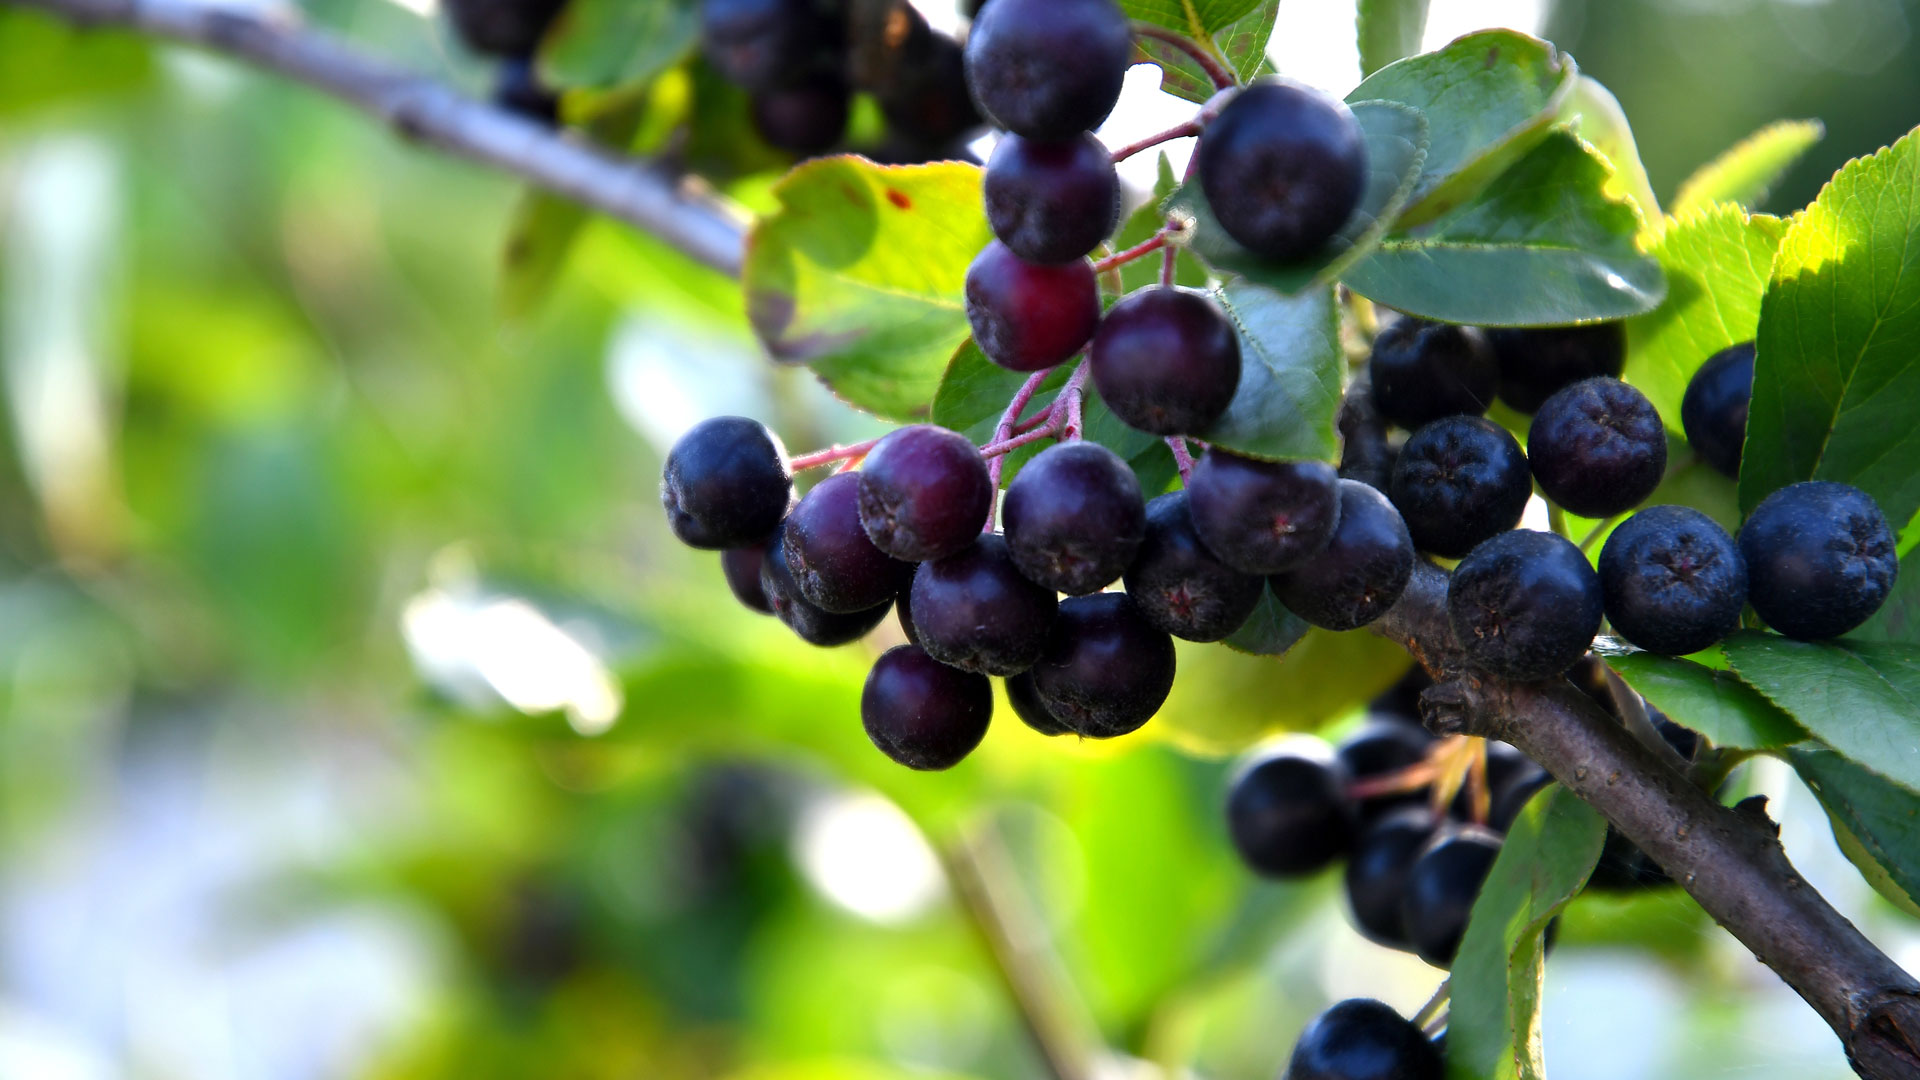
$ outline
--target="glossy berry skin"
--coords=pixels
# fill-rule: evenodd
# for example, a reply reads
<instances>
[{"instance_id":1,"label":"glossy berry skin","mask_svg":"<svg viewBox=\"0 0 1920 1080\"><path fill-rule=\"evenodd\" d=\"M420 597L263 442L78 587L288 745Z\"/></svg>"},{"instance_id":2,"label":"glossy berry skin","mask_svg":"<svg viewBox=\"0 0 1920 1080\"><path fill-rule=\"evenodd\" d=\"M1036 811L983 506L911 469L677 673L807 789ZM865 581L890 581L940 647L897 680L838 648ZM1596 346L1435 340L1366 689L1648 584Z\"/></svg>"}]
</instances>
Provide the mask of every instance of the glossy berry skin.
<instances>
[{"instance_id":1,"label":"glossy berry skin","mask_svg":"<svg viewBox=\"0 0 1920 1080\"><path fill-rule=\"evenodd\" d=\"M1027 727L1042 735L1050 737L1071 733L1071 729L1052 716L1040 696L1030 671L1006 678L1004 684L1009 701L1015 713Z\"/></svg>"},{"instance_id":2,"label":"glossy berry skin","mask_svg":"<svg viewBox=\"0 0 1920 1080\"><path fill-rule=\"evenodd\" d=\"M919 643L941 663L982 674L1009 676L1027 670L1043 653L1058 604L1054 593L1027 580L1015 566L1002 536L982 535L973 544L943 559L922 563L914 573L911 603Z\"/></svg>"},{"instance_id":3,"label":"glossy berry skin","mask_svg":"<svg viewBox=\"0 0 1920 1080\"><path fill-rule=\"evenodd\" d=\"M1748 594L1747 567L1731 536L1704 513L1682 506L1656 506L1635 514L1609 534L1598 564L1607 618L1616 633L1638 647L1656 653L1683 655L1709 648L1737 628Z\"/></svg>"},{"instance_id":4,"label":"glossy berry skin","mask_svg":"<svg viewBox=\"0 0 1920 1080\"><path fill-rule=\"evenodd\" d=\"M1750 603L1771 628L1793 639L1815 640L1839 636L1861 625L1878 610L1892 590L1898 570L1895 537L1879 507L1865 492L1846 484L1815 481L1791 485L1774 492L1760 503L1739 530L1738 545L1748 567Z\"/></svg>"},{"instance_id":5,"label":"glossy berry skin","mask_svg":"<svg viewBox=\"0 0 1920 1080\"><path fill-rule=\"evenodd\" d=\"M1655 408L1642 392L1617 379L1602 377L1578 382L1552 395L1540 408L1529 429L1528 454L1532 471L1544 494L1570 512L1590 518L1603 518L1622 513L1645 501L1661 483L1667 462L1666 430Z\"/></svg>"},{"instance_id":6,"label":"glossy berry skin","mask_svg":"<svg viewBox=\"0 0 1920 1080\"><path fill-rule=\"evenodd\" d=\"M1438 826L1433 811L1425 805L1404 805L1376 819L1359 834L1345 870L1344 883L1352 919L1362 934L1379 945L1410 950L1401 912L1409 871Z\"/></svg>"},{"instance_id":7,"label":"glossy berry skin","mask_svg":"<svg viewBox=\"0 0 1920 1080\"><path fill-rule=\"evenodd\" d=\"M1358 827L1358 811L1346 790L1351 780L1344 767L1318 739L1291 739L1268 751L1256 753L1240 766L1230 784L1226 810L1228 827L1234 846L1250 869L1267 877L1288 878L1313 874L1347 852Z\"/></svg>"},{"instance_id":8,"label":"glossy berry skin","mask_svg":"<svg viewBox=\"0 0 1920 1080\"><path fill-rule=\"evenodd\" d=\"M1153 628L1124 593L1099 593L1062 602L1045 653L1031 671L1037 692L1047 712L1074 733L1093 738L1109 738L1135 731L1155 714L1168 695L1174 680L1176 660L1171 636Z\"/></svg>"},{"instance_id":9,"label":"glossy berry skin","mask_svg":"<svg viewBox=\"0 0 1920 1080\"><path fill-rule=\"evenodd\" d=\"M751 116L755 129L769 145L799 156L822 154L839 143L845 133L851 106L851 91L842 78L823 73L786 85L771 87L755 92L750 103Z\"/></svg>"},{"instance_id":10,"label":"glossy berry skin","mask_svg":"<svg viewBox=\"0 0 1920 1080\"><path fill-rule=\"evenodd\" d=\"M1450 825L1437 832L1408 872L1401 913L1408 940L1422 959L1437 967L1448 968L1456 955L1474 903L1500 849L1501 837L1492 830L1472 825Z\"/></svg>"},{"instance_id":11,"label":"glossy berry skin","mask_svg":"<svg viewBox=\"0 0 1920 1080\"><path fill-rule=\"evenodd\" d=\"M1201 642L1220 641L1241 627L1257 606L1266 584L1260 576L1244 574L1222 563L1208 551L1193 528L1187 493L1183 490L1160 495L1146 505L1146 534L1133 562L1124 575L1126 590L1134 599L1144 617L1158 629L1182 639Z\"/></svg>"},{"instance_id":12,"label":"glossy berry skin","mask_svg":"<svg viewBox=\"0 0 1920 1080\"><path fill-rule=\"evenodd\" d=\"M1132 32L1124 11L1112 0L998 0L982 10L968 37L965 54L966 77L976 103L995 125L1029 139L1061 141L1098 127L1110 113L1119 96L1133 52Z\"/></svg>"},{"instance_id":13,"label":"glossy berry skin","mask_svg":"<svg viewBox=\"0 0 1920 1080\"><path fill-rule=\"evenodd\" d=\"M447 8L456 31L467 47L477 53L506 58L525 58L534 54L547 29L564 6L564 0L453 0Z\"/></svg>"},{"instance_id":14,"label":"glossy berry skin","mask_svg":"<svg viewBox=\"0 0 1920 1080\"><path fill-rule=\"evenodd\" d=\"M1681 419L1688 443L1711 467L1731 478L1737 478L1744 442L1755 368L1755 346L1752 341L1731 346L1713 355L1696 371L1685 392L1681 407Z\"/></svg>"},{"instance_id":15,"label":"glossy berry skin","mask_svg":"<svg viewBox=\"0 0 1920 1080\"><path fill-rule=\"evenodd\" d=\"M952 768L978 746L986 733L993 709L991 683L985 676L962 671L939 663L917 646L902 644L882 655L869 673L861 698L861 713L865 730L875 746L895 762L916 770L935 771Z\"/></svg>"},{"instance_id":16,"label":"glossy berry skin","mask_svg":"<svg viewBox=\"0 0 1920 1080\"><path fill-rule=\"evenodd\" d=\"M1283 1080L1440 1080L1445 1071L1440 1050L1414 1025L1383 1003L1373 999L1349 999L1333 1006L1310 1023L1295 1046Z\"/></svg>"},{"instance_id":17,"label":"glossy berry skin","mask_svg":"<svg viewBox=\"0 0 1920 1080\"><path fill-rule=\"evenodd\" d=\"M1015 563L1030 580L1049 589L1071 595L1091 594L1118 579L1134 559L1145 534L1145 508L1136 476L1113 451L1094 443L1078 441L1054 445L1033 458L1007 487L1002 506L1003 529Z\"/></svg>"},{"instance_id":18,"label":"glossy berry skin","mask_svg":"<svg viewBox=\"0 0 1920 1080\"><path fill-rule=\"evenodd\" d=\"M1135 429L1162 436L1202 433L1222 416L1233 399L1241 375L1241 350L1235 328L1218 306L1205 295L1187 289L1156 287L1138 291L1115 305L1104 317L1090 347L1091 375L1102 400L1124 422Z\"/></svg>"},{"instance_id":19,"label":"glossy berry skin","mask_svg":"<svg viewBox=\"0 0 1920 1080\"><path fill-rule=\"evenodd\" d=\"M910 644L920 645L918 631L914 624L911 601L912 576L909 576L895 595L894 610L897 622L906 641Z\"/></svg>"},{"instance_id":20,"label":"glossy berry skin","mask_svg":"<svg viewBox=\"0 0 1920 1080\"><path fill-rule=\"evenodd\" d=\"M1520 681L1534 681L1558 675L1583 658L1600 626L1603 612L1602 592L1597 574L1577 547L1558 535L1530 530L1517 530L1499 535L1475 548L1454 570L1447 595L1448 619L1471 663L1497 675Z\"/></svg>"},{"instance_id":21,"label":"glossy berry skin","mask_svg":"<svg viewBox=\"0 0 1920 1080\"><path fill-rule=\"evenodd\" d=\"M890 602L912 568L887 556L871 542L861 524L858 503L858 475L841 472L820 482L796 504L782 529L781 553L803 596L813 605L834 613L860 612L879 604Z\"/></svg>"},{"instance_id":22,"label":"glossy berry skin","mask_svg":"<svg viewBox=\"0 0 1920 1080\"><path fill-rule=\"evenodd\" d=\"M1117 171L1105 146L1091 134L1083 133L1061 142L1042 142L1011 135L1001 138L989 158L984 175L983 193L988 220L996 236L1019 258L1036 264L1068 263L1086 256L1113 232L1119 221L1121 189Z\"/></svg>"},{"instance_id":23,"label":"glossy berry skin","mask_svg":"<svg viewBox=\"0 0 1920 1080\"><path fill-rule=\"evenodd\" d=\"M994 488L987 465L967 437L929 423L897 429L875 444L858 473L858 507L861 524L874 546L895 559L918 562L941 558L967 548L979 535L994 497Z\"/></svg>"},{"instance_id":24,"label":"glossy berry skin","mask_svg":"<svg viewBox=\"0 0 1920 1080\"><path fill-rule=\"evenodd\" d=\"M1269 575L1294 569L1326 546L1338 524L1341 502L1336 471L1323 462L1267 462L1210 449L1196 464L1186 485L1195 529L1208 549L1224 562L1246 573Z\"/></svg>"},{"instance_id":25,"label":"glossy berry skin","mask_svg":"<svg viewBox=\"0 0 1920 1080\"><path fill-rule=\"evenodd\" d=\"M1354 480L1339 480L1340 510L1337 525L1327 545L1296 569L1269 578L1276 595L1287 608L1312 625L1338 631L1357 629L1375 621L1400 598L1411 576L1415 558L1414 545L1400 514L1380 491Z\"/></svg>"},{"instance_id":26,"label":"glossy berry skin","mask_svg":"<svg viewBox=\"0 0 1920 1080\"><path fill-rule=\"evenodd\" d=\"M1423 762L1435 739L1424 728L1394 720L1372 719L1337 746L1336 755L1353 782L1380 778ZM1356 802L1361 822L1366 823L1402 806L1426 803L1429 792L1424 789L1369 797Z\"/></svg>"},{"instance_id":27,"label":"glossy berry skin","mask_svg":"<svg viewBox=\"0 0 1920 1080\"><path fill-rule=\"evenodd\" d=\"M809 644L824 647L838 646L858 640L874 629L885 617L892 605L884 602L866 610L849 613L828 612L807 601L788 568L777 541L769 547L761 567L761 584L773 613L798 636Z\"/></svg>"},{"instance_id":28,"label":"glossy berry skin","mask_svg":"<svg viewBox=\"0 0 1920 1080\"><path fill-rule=\"evenodd\" d=\"M1360 128L1344 102L1306 86L1282 80L1265 80L1241 90L1205 128L1195 150L1202 190L1219 224L1235 241L1256 254L1275 260L1299 260L1317 251L1344 226L1360 202L1369 159Z\"/></svg>"},{"instance_id":29,"label":"glossy berry skin","mask_svg":"<svg viewBox=\"0 0 1920 1080\"><path fill-rule=\"evenodd\" d=\"M1447 416L1484 414L1494 401L1498 380L1498 364L1482 333L1473 328L1404 317L1388 326L1376 337L1368 363L1372 398L1379 413L1393 423L1411 431Z\"/></svg>"},{"instance_id":30,"label":"glossy berry skin","mask_svg":"<svg viewBox=\"0 0 1920 1080\"><path fill-rule=\"evenodd\" d=\"M1029 372L1048 368L1071 357L1090 341L1100 321L1101 308L1093 265L1084 258L1061 264L1035 264L1020 259L1006 245L996 240L988 244L970 265L964 284L968 319L977 345L992 362L1011 370Z\"/></svg>"},{"instance_id":31,"label":"glossy berry skin","mask_svg":"<svg viewBox=\"0 0 1920 1080\"><path fill-rule=\"evenodd\" d=\"M760 90L788 84L822 70L834 46L838 28L816 9L815 0L701 0L701 43L707 61L725 80L750 90Z\"/></svg>"},{"instance_id":32,"label":"glossy berry skin","mask_svg":"<svg viewBox=\"0 0 1920 1080\"><path fill-rule=\"evenodd\" d=\"M686 545L704 549L723 549L761 542L781 525L793 487L784 449L775 434L755 420L728 416L702 421L673 444L664 463L661 496L673 533Z\"/></svg>"},{"instance_id":33,"label":"glossy berry skin","mask_svg":"<svg viewBox=\"0 0 1920 1080\"><path fill-rule=\"evenodd\" d=\"M1612 322L1580 326L1537 328L1489 329L1485 335L1494 352L1500 369L1499 397L1516 411L1528 414L1536 412L1548 397L1569 385L1591 377L1618 377L1624 370L1626 354L1626 334L1623 322Z\"/></svg>"},{"instance_id":34,"label":"glossy berry skin","mask_svg":"<svg viewBox=\"0 0 1920 1080\"><path fill-rule=\"evenodd\" d=\"M1518 526L1533 490L1529 463L1517 440L1504 428L1481 417L1456 416L1434 421L1415 432L1402 449L1392 470L1389 493L1418 549L1449 558L1461 558L1483 541Z\"/></svg>"},{"instance_id":35,"label":"glossy berry skin","mask_svg":"<svg viewBox=\"0 0 1920 1080\"><path fill-rule=\"evenodd\" d=\"M764 614L773 614L773 609L761 581L761 567L770 542L760 543L727 549L721 553L721 566L730 590L740 603L751 610Z\"/></svg>"}]
</instances>

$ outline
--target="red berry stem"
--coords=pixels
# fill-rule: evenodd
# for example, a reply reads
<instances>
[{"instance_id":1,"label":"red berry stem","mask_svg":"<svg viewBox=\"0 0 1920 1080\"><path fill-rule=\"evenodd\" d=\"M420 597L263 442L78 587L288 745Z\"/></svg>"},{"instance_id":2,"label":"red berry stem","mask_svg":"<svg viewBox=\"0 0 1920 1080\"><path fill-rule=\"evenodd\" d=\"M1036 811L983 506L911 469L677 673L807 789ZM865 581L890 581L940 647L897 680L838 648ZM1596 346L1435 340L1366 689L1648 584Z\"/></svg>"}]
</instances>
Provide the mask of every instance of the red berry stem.
<instances>
[{"instance_id":1,"label":"red berry stem","mask_svg":"<svg viewBox=\"0 0 1920 1080\"><path fill-rule=\"evenodd\" d=\"M845 445L836 445L791 459L790 466L793 471L797 472L842 461L854 461L865 456L880 440L876 438L857 443Z\"/></svg>"},{"instance_id":2,"label":"red berry stem","mask_svg":"<svg viewBox=\"0 0 1920 1080\"><path fill-rule=\"evenodd\" d=\"M1131 248L1115 253L1097 261L1092 265L1096 273L1105 273L1166 247L1168 242L1166 231L1162 230L1147 240Z\"/></svg>"},{"instance_id":3,"label":"red berry stem","mask_svg":"<svg viewBox=\"0 0 1920 1080\"><path fill-rule=\"evenodd\" d=\"M994 459L991 464L997 464L998 459L1011 451L1032 443L1058 436L1056 425L1048 424L1016 436L993 442L981 448L980 452L983 457Z\"/></svg>"},{"instance_id":4,"label":"red berry stem","mask_svg":"<svg viewBox=\"0 0 1920 1080\"><path fill-rule=\"evenodd\" d=\"M1133 26L1134 34L1138 37L1149 38L1166 43L1188 55L1207 75L1218 89L1224 89L1238 85L1240 79L1225 67L1219 57L1194 40L1175 31L1149 23L1135 22Z\"/></svg>"},{"instance_id":5,"label":"red berry stem","mask_svg":"<svg viewBox=\"0 0 1920 1080\"><path fill-rule=\"evenodd\" d=\"M1116 165L1141 152L1178 139L1197 136L1201 133L1202 123L1197 119L1188 121L1166 130L1143 138L1114 150L1111 155L1113 161Z\"/></svg>"},{"instance_id":6,"label":"red berry stem","mask_svg":"<svg viewBox=\"0 0 1920 1080\"><path fill-rule=\"evenodd\" d=\"M1091 369L1089 362L1083 360L1070 377L1054 406L1056 410L1064 409L1064 424L1060 425L1059 436L1064 441L1081 439L1084 433L1083 412L1085 385L1089 378Z\"/></svg>"},{"instance_id":7,"label":"red berry stem","mask_svg":"<svg viewBox=\"0 0 1920 1080\"><path fill-rule=\"evenodd\" d=\"M1165 441L1171 450L1184 485L1189 480L1195 463L1183 436L1168 436Z\"/></svg>"}]
</instances>

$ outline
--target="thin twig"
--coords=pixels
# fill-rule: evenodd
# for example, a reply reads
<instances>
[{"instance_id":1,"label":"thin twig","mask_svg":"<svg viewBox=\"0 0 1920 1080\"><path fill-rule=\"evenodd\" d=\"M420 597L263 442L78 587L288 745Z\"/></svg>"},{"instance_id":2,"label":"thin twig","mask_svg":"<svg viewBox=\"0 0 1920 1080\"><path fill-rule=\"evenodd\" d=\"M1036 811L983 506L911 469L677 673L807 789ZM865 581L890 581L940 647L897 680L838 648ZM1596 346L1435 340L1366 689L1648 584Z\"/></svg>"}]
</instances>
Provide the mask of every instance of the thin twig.
<instances>
[{"instance_id":1,"label":"thin twig","mask_svg":"<svg viewBox=\"0 0 1920 1080\"><path fill-rule=\"evenodd\" d=\"M1116 165L1141 152L1171 141L1199 135L1202 129L1198 121L1190 120L1161 132L1146 137L1112 151L1111 158Z\"/></svg>"},{"instance_id":2,"label":"thin twig","mask_svg":"<svg viewBox=\"0 0 1920 1080\"><path fill-rule=\"evenodd\" d=\"M835 445L792 458L790 462L791 471L797 472L837 462L853 460L865 456L880 440L876 438L853 444Z\"/></svg>"},{"instance_id":3,"label":"thin twig","mask_svg":"<svg viewBox=\"0 0 1920 1080\"><path fill-rule=\"evenodd\" d=\"M1167 246L1168 240L1166 233L1162 231L1135 246L1107 256L1095 262L1093 266L1096 273L1103 273L1120 267Z\"/></svg>"},{"instance_id":4,"label":"thin twig","mask_svg":"<svg viewBox=\"0 0 1920 1080\"><path fill-rule=\"evenodd\" d=\"M1217 89L1225 89L1238 85L1239 78L1224 66L1218 57L1210 53L1199 43L1188 37L1177 32L1151 23L1135 22L1132 27L1136 36L1150 38L1171 45L1191 58L1207 75Z\"/></svg>"},{"instance_id":5,"label":"thin twig","mask_svg":"<svg viewBox=\"0 0 1920 1080\"><path fill-rule=\"evenodd\" d=\"M1195 463L1187 446L1185 438L1180 436L1168 436L1165 441L1171 450L1180 476L1184 484L1190 480L1192 471Z\"/></svg>"},{"instance_id":6,"label":"thin twig","mask_svg":"<svg viewBox=\"0 0 1920 1080\"><path fill-rule=\"evenodd\" d=\"M1423 1028L1430 1022L1439 1016L1450 1000L1450 978L1443 978L1433 995L1411 1020L1414 1024Z\"/></svg>"},{"instance_id":7,"label":"thin twig","mask_svg":"<svg viewBox=\"0 0 1920 1080\"><path fill-rule=\"evenodd\" d=\"M1090 362L1083 360L1076 368L1063 388L1055 404L1056 409L1065 408L1064 421L1060 428L1060 437L1066 442L1084 437L1083 409L1085 384L1090 376Z\"/></svg>"}]
</instances>

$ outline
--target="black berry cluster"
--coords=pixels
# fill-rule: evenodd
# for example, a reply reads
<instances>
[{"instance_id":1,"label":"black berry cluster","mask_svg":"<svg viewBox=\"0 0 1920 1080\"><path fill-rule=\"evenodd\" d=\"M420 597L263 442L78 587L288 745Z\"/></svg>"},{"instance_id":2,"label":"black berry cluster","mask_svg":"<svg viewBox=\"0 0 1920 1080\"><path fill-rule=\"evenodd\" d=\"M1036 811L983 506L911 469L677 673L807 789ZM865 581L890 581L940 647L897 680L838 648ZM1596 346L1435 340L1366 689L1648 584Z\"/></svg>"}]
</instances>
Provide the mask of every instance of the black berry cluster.
<instances>
[{"instance_id":1,"label":"black berry cluster","mask_svg":"<svg viewBox=\"0 0 1920 1080\"><path fill-rule=\"evenodd\" d=\"M500 106L550 126L558 120L558 95L542 83L535 69L534 56L542 39L564 9L566 0L452 0L447 9L450 23L463 44L474 53L499 61L493 98Z\"/></svg>"}]
</instances>

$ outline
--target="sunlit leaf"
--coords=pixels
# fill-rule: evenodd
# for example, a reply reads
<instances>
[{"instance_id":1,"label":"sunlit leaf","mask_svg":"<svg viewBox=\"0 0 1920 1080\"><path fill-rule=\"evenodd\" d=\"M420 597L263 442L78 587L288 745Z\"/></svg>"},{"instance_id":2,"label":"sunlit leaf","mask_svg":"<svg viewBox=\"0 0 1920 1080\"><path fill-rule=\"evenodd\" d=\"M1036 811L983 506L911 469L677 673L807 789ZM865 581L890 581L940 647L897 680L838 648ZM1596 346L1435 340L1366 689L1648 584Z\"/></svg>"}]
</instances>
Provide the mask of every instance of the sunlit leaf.
<instances>
[{"instance_id":1,"label":"sunlit leaf","mask_svg":"<svg viewBox=\"0 0 1920 1080\"><path fill-rule=\"evenodd\" d=\"M1279 0L1122 0L1129 17L1170 29L1187 37L1207 49L1243 82L1264 70L1266 46L1276 20ZM1162 68L1162 90L1193 102L1206 102L1216 91L1214 83L1186 52L1168 43L1145 37L1136 37L1139 58Z\"/></svg>"},{"instance_id":2,"label":"sunlit leaf","mask_svg":"<svg viewBox=\"0 0 1920 1080\"><path fill-rule=\"evenodd\" d=\"M1424 33L1430 0L1358 0L1356 21L1358 46L1363 76L1371 75L1382 67L1418 52Z\"/></svg>"},{"instance_id":3,"label":"sunlit leaf","mask_svg":"<svg viewBox=\"0 0 1920 1080\"><path fill-rule=\"evenodd\" d=\"M1783 174L1824 137L1824 126L1817 120L1778 121L1760 129L1701 168L1683 182L1675 196L1673 211L1676 215L1721 201L1738 203L1751 209L1760 206Z\"/></svg>"},{"instance_id":4,"label":"sunlit leaf","mask_svg":"<svg viewBox=\"0 0 1920 1080\"><path fill-rule=\"evenodd\" d=\"M1697 731L1717 747L1766 750L1804 740L1807 734L1782 710L1730 672L1712 669L1683 659L1639 652L1606 656L1606 661L1632 688L1682 726Z\"/></svg>"},{"instance_id":5,"label":"sunlit leaf","mask_svg":"<svg viewBox=\"0 0 1920 1080\"><path fill-rule=\"evenodd\" d=\"M1577 134L1610 162L1614 169L1616 190L1609 193L1632 200L1640 211L1643 220L1650 228L1663 218L1659 202L1653 191L1629 121L1617 98L1601 83L1589 76L1581 75L1563 106L1561 116Z\"/></svg>"}]
</instances>

